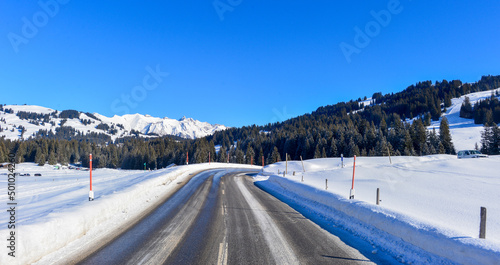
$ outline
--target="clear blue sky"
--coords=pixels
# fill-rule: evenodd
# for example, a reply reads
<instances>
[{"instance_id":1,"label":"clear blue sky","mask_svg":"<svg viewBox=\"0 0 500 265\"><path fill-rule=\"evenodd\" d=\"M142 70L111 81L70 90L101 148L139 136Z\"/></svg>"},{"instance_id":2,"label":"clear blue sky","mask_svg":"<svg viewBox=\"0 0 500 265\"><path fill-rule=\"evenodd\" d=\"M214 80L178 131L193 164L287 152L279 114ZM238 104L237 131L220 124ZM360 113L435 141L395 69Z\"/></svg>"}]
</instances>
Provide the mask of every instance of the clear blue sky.
<instances>
[{"instance_id":1,"label":"clear blue sky","mask_svg":"<svg viewBox=\"0 0 500 265\"><path fill-rule=\"evenodd\" d=\"M169 1L112 1L40 0L45 6L33 1L0 1L0 104L34 104L60 110L69 109L100 113L107 116L128 113L138 113L161 117L180 118L185 115L199 120L231 126L261 125L312 112L318 107L371 95L375 92L398 92L419 81L460 79L467 82L477 81L482 75L500 75L500 1L409 1L313 1L251 1L245 0ZM158 70L161 74L150 74Z\"/></svg>"}]
</instances>

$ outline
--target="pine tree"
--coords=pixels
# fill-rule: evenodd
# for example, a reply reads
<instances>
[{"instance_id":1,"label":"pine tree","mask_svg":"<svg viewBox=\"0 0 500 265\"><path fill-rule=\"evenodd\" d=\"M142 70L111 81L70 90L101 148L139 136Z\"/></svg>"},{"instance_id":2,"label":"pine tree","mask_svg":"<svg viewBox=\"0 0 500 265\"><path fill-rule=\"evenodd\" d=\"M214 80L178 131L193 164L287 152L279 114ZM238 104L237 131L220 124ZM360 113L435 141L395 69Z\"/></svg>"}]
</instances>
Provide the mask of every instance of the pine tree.
<instances>
[{"instance_id":1,"label":"pine tree","mask_svg":"<svg viewBox=\"0 0 500 265\"><path fill-rule=\"evenodd\" d=\"M329 151L330 157L338 157L337 144L336 139L332 137Z\"/></svg>"},{"instance_id":2,"label":"pine tree","mask_svg":"<svg viewBox=\"0 0 500 265\"><path fill-rule=\"evenodd\" d=\"M500 127L499 127L495 124L493 124L492 129L492 138L490 144L490 148L491 155L499 155L500 153Z\"/></svg>"},{"instance_id":3,"label":"pine tree","mask_svg":"<svg viewBox=\"0 0 500 265\"><path fill-rule=\"evenodd\" d=\"M439 106L439 104L435 104L433 107L432 106L430 110L431 118L432 120L437 121L438 121L441 116L441 110Z\"/></svg>"},{"instance_id":4,"label":"pine tree","mask_svg":"<svg viewBox=\"0 0 500 265\"><path fill-rule=\"evenodd\" d=\"M413 143L413 147L416 153L416 154L421 155L423 154L423 147L426 142L427 138L427 132L425 127L420 119L416 119L413 123L411 127L411 136Z\"/></svg>"},{"instance_id":5,"label":"pine tree","mask_svg":"<svg viewBox=\"0 0 500 265\"><path fill-rule=\"evenodd\" d=\"M321 157L321 153L319 144L317 144L315 150L313 159L314 158L319 158Z\"/></svg>"},{"instance_id":6,"label":"pine tree","mask_svg":"<svg viewBox=\"0 0 500 265\"><path fill-rule=\"evenodd\" d=\"M236 163L243 164L244 164L244 160L245 160L243 151L241 149L237 148L235 152L236 159Z\"/></svg>"},{"instance_id":7,"label":"pine tree","mask_svg":"<svg viewBox=\"0 0 500 265\"><path fill-rule=\"evenodd\" d=\"M440 141L439 142L439 138L437 135L436 130L434 127L428 134L428 139L429 147L431 151L431 154L436 154L438 149L438 145Z\"/></svg>"},{"instance_id":8,"label":"pine tree","mask_svg":"<svg viewBox=\"0 0 500 265\"><path fill-rule=\"evenodd\" d=\"M440 141L442 144L444 148L446 154L456 154L451 135L447 119L446 117L443 117L440 124Z\"/></svg>"},{"instance_id":9,"label":"pine tree","mask_svg":"<svg viewBox=\"0 0 500 265\"><path fill-rule=\"evenodd\" d=\"M469 97L465 97L464 102L462 103L459 116L463 118L472 119L473 117L473 111L471 103Z\"/></svg>"},{"instance_id":10,"label":"pine tree","mask_svg":"<svg viewBox=\"0 0 500 265\"><path fill-rule=\"evenodd\" d=\"M379 125L380 130L384 136L387 136L388 135L388 131L387 124L385 120L386 119L382 119Z\"/></svg>"},{"instance_id":11,"label":"pine tree","mask_svg":"<svg viewBox=\"0 0 500 265\"><path fill-rule=\"evenodd\" d=\"M500 129L495 123L494 126L485 126L483 131L481 134L481 152L491 155L496 155L500 154Z\"/></svg>"},{"instance_id":12,"label":"pine tree","mask_svg":"<svg viewBox=\"0 0 500 265\"><path fill-rule=\"evenodd\" d=\"M431 115L428 111L424 116L424 125L426 126L430 126L431 124Z\"/></svg>"},{"instance_id":13,"label":"pine tree","mask_svg":"<svg viewBox=\"0 0 500 265\"><path fill-rule=\"evenodd\" d=\"M147 165L148 168L153 169L157 168L157 156L156 152L152 146L149 146L147 153L147 157L145 161L146 161Z\"/></svg>"},{"instance_id":14,"label":"pine tree","mask_svg":"<svg viewBox=\"0 0 500 265\"><path fill-rule=\"evenodd\" d=\"M245 155L246 159L246 163L249 164L250 164L255 156L255 154L254 150L249 142L247 149L246 156ZM255 161L252 162L255 164Z\"/></svg>"},{"instance_id":15,"label":"pine tree","mask_svg":"<svg viewBox=\"0 0 500 265\"><path fill-rule=\"evenodd\" d=\"M5 154L4 149L3 150L0 146L0 163L7 161Z\"/></svg>"},{"instance_id":16,"label":"pine tree","mask_svg":"<svg viewBox=\"0 0 500 265\"><path fill-rule=\"evenodd\" d=\"M36 162L39 166L43 166L46 162L46 159L44 154L41 148L38 148L36 152L35 160L35 164Z\"/></svg>"},{"instance_id":17,"label":"pine tree","mask_svg":"<svg viewBox=\"0 0 500 265\"><path fill-rule=\"evenodd\" d=\"M262 164L262 160L261 162L263 155L264 157L264 153L262 147L260 147L259 151L259 155L257 159L258 159L258 163L257 161L256 164Z\"/></svg>"},{"instance_id":18,"label":"pine tree","mask_svg":"<svg viewBox=\"0 0 500 265\"><path fill-rule=\"evenodd\" d=\"M438 146L439 154L445 154L446 152L445 148L442 142L439 142Z\"/></svg>"},{"instance_id":19,"label":"pine tree","mask_svg":"<svg viewBox=\"0 0 500 265\"><path fill-rule=\"evenodd\" d=\"M404 152L405 156L411 156L415 155L415 152L413 146L413 142L411 137L408 131L405 131L404 146Z\"/></svg>"},{"instance_id":20,"label":"pine tree","mask_svg":"<svg viewBox=\"0 0 500 265\"><path fill-rule=\"evenodd\" d=\"M282 160L281 159L281 158L278 150L276 146L273 149L271 156L271 160L270 163L276 163Z\"/></svg>"},{"instance_id":21,"label":"pine tree","mask_svg":"<svg viewBox=\"0 0 500 265\"><path fill-rule=\"evenodd\" d=\"M17 164L24 162L25 162L24 156L26 153L26 143L25 141L21 141L17 146L16 157L15 159Z\"/></svg>"},{"instance_id":22,"label":"pine tree","mask_svg":"<svg viewBox=\"0 0 500 265\"><path fill-rule=\"evenodd\" d=\"M386 139L382 134L383 133L379 133L378 140L375 149L375 156L386 156L389 154L387 153L388 147Z\"/></svg>"},{"instance_id":23,"label":"pine tree","mask_svg":"<svg viewBox=\"0 0 500 265\"><path fill-rule=\"evenodd\" d=\"M483 120L485 125L490 126L494 123L493 118L493 114L492 110L488 109L486 110L485 111L485 115Z\"/></svg>"},{"instance_id":24,"label":"pine tree","mask_svg":"<svg viewBox=\"0 0 500 265\"><path fill-rule=\"evenodd\" d=\"M426 142L424 142L423 146L422 144L421 155L428 155L432 154L431 150L430 149L429 144Z\"/></svg>"},{"instance_id":25,"label":"pine tree","mask_svg":"<svg viewBox=\"0 0 500 265\"><path fill-rule=\"evenodd\" d=\"M445 95L444 102L445 108L448 108L452 105L451 96L447 95Z\"/></svg>"},{"instance_id":26,"label":"pine tree","mask_svg":"<svg viewBox=\"0 0 500 265\"><path fill-rule=\"evenodd\" d=\"M354 155L359 156L360 156L360 152L359 148L354 142L352 138L351 138L349 142L349 144L347 148L348 154L347 152L348 157L353 157Z\"/></svg>"},{"instance_id":27,"label":"pine tree","mask_svg":"<svg viewBox=\"0 0 500 265\"><path fill-rule=\"evenodd\" d=\"M110 156L108 162L108 167L113 168L118 168L119 164L118 151L115 145L111 145L109 154Z\"/></svg>"},{"instance_id":28,"label":"pine tree","mask_svg":"<svg viewBox=\"0 0 500 265\"><path fill-rule=\"evenodd\" d=\"M8 159L8 155L9 153L3 141L0 141L0 162L6 162Z\"/></svg>"},{"instance_id":29,"label":"pine tree","mask_svg":"<svg viewBox=\"0 0 500 265\"><path fill-rule=\"evenodd\" d=\"M365 148L364 147L361 151L361 156L365 156L364 157L368 156L368 154Z\"/></svg>"},{"instance_id":30,"label":"pine tree","mask_svg":"<svg viewBox=\"0 0 500 265\"><path fill-rule=\"evenodd\" d=\"M221 163L226 163L227 161L227 151L225 147L226 146L222 146L219 151L218 155L218 159L217 161Z\"/></svg>"}]
</instances>

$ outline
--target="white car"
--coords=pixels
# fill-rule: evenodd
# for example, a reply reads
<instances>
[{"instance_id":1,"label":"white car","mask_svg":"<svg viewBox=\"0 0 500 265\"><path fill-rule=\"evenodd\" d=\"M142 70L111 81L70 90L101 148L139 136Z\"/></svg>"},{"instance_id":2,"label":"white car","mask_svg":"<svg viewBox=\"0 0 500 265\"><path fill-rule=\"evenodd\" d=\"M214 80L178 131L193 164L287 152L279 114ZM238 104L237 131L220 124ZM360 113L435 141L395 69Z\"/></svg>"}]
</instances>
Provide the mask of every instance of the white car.
<instances>
[{"instance_id":1,"label":"white car","mask_svg":"<svg viewBox=\"0 0 500 265\"><path fill-rule=\"evenodd\" d=\"M457 155L458 159L465 158L486 158L489 156L481 153L481 152L474 150L461 150L463 151L459 151Z\"/></svg>"}]
</instances>

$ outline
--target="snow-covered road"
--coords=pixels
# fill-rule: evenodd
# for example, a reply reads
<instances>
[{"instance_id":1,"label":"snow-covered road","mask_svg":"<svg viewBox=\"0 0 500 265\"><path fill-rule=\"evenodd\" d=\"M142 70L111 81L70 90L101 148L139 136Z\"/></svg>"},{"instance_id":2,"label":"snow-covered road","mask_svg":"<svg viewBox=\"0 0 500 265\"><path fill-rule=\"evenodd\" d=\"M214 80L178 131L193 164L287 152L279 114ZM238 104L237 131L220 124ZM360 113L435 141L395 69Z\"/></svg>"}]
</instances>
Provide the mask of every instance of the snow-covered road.
<instances>
[{"instance_id":1,"label":"snow-covered road","mask_svg":"<svg viewBox=\"0 0 500 265\"><path fill-rule=\"evenodd\" d=\"M287 205L254 186L252 178L238 169L221 169L205 171L195 176L183 187L153 212L112 241L83 260L80 264L328 264L341 263L348 260L354 264L369 264L371 260L301 215ZM383 261L391 263L396 262L391 257ZM375 258L380 259L381 254Z\"/></svg>"}]
</instances>

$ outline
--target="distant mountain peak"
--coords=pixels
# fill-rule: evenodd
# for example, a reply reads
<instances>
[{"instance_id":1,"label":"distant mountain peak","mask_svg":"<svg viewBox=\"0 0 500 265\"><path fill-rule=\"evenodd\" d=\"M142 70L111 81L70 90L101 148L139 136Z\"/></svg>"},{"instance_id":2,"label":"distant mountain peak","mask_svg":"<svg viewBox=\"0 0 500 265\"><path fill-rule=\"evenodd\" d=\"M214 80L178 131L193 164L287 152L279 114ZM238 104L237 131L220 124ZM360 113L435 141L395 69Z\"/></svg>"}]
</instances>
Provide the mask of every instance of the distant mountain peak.
<instances>
[{"instance_id":1,"label":"distant mountain peak","mask_svg":"<svg viewBox=\"0 0 500 265\"><path fill-rule=\"evenodd\" d=\"M73 110L59 111L43 107L31 105L3 105L3 109L0 109L0 137L5 137L12 140L25 139L36 136L41 130L48 134L56 134L60 127L70 127L74 134L79 134L84 136L90 133L103 134L108 135L111 140L123 137L134 136L154 137L171 135L187 139L193 139L203 137L215 133L216 131L225 130L225 126L217 124L214 125L183 116L181 119L177 120L166 117L161 118L152 116L148 114L128 114L120 116L107 117L98 113L86 113Z\"/></svg>"}]
</instances>

